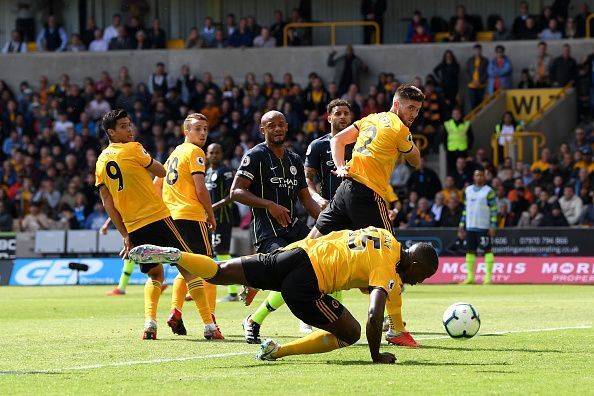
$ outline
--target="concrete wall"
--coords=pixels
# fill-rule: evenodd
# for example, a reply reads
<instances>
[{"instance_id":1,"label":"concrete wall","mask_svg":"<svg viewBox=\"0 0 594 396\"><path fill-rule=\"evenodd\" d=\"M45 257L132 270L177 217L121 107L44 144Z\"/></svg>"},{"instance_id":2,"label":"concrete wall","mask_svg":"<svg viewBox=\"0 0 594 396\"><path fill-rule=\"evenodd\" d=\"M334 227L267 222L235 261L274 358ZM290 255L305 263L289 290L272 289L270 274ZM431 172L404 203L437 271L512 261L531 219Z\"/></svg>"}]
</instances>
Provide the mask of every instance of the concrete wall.
<instances>
[{"instance_id":1,"label":"concrete wall","mask_svg":"<svg viewBox=\"0 0 594 396\"><path fill-rule=\"evenodd\" d=\"M497 98L487 105L483 110L478 113L473 121L471 121L471 125L474 135L474 142L471 152L474 153L479 148L484 148L488 153L492 152L491 147L491 138L494 132L494 125L501 122L502 117L506 107L505 94L500 94Z\"/></svg>"},{"instance_id":2,"label":"concrete wall","mask_svg":"<svg viewBox=\"0 0 594 396\"><path fill-rule=\"evenodd\" d=\"M210 70L218 83L228 74L241 83L247 71L255 72L260 82L264 72L271 72L276 80L281 80L283 73L291 72L298 83L306 83L308 73L315 71L327 81L333 80L333 70L325 64L331 47L309 47L303 48L202 50L179 50L123 51L103 53L65 53L57 54L39 53L0 56L0 78L6 80L14 89L22 80L28 80L35 86L40 75L47 75L51 81L56 81L62 73L68 73L74 82L81 82L86 75L97 79L102 70L106 70L115 77L120 66L127 65L134 81L146 81L158 61L164 62L172 75L177 76L181 65L187 62L195 75ZM445 49L451 48L462 67L472 52L472 43L448 44L356 46L354 51L369 65L370 73L362 78L363 90L375 83L379 72L393 72L401 81L408 82L415 76L426 77L441 60ZM514 87L518 82L521 69L530 66L536 55L536 41L513 41L505 44L514 67ZM570 41L573 55L580 63L592 50L594 41L583 39ZM553 56L559 56L564 40L549 43L549 53ZM484 43L483 53L490 58L494 53L494 43ZM341 46L339 53L344 52Z\"/></svg>"}]
</instances>

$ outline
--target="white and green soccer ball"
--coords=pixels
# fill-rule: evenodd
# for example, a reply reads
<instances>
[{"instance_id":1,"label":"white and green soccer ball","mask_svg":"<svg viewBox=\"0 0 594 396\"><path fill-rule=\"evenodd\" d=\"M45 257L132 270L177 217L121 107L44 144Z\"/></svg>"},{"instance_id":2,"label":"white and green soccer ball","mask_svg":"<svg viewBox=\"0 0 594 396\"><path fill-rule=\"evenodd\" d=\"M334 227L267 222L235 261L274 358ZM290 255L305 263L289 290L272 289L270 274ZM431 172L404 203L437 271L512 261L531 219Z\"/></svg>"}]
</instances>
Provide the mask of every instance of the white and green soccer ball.
<instances>
[{"instance_id":1,"label":"white and green soccer ball","mask_svg":"<svg viewBox=\"0 0 594 396\"><path fill-rule=\"evenodd\" d=\"M478 333L481 323L478 311L469 303L459 302L448 307L443 314L443 324L448 335L453 338L463 340L470 339Z\"/></svg>"}]
</instances>

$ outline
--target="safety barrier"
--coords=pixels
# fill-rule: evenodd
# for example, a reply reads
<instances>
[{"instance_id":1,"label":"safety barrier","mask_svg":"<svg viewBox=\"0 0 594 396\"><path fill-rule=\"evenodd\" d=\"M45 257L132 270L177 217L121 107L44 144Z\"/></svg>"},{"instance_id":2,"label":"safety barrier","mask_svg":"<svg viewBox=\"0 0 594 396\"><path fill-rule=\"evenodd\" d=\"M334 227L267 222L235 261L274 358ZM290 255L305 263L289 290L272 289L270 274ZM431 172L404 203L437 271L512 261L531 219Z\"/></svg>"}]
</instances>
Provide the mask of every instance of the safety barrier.
<instances>
[{"instance_id":1,"label":"safety barrier","mask_svg":"<svg viewBox=\"0 0 594 396\"><path fill-rule=\"evenodd\" d=\"M541 132L531 132L525 131L521 132L515 131L512 136L511 141L507 142L503 146L503 158L510 156L514 146L517 146L517 161L523 161L525 157L525 152L524 147L525 139L530 138L532 139L532 159L536 160L538 157L540 149L543 148L546 143L546 136ZM491 144L493 151L493 162L496 167L499 163L499 151L502 147L498 145L498 140L501 135L500 133L494 133L491 139Z\"/></svg>"},{"instance_id":2,"label":"safety barrier","mask_svg":"<svg viewBox=\"0 0 594 396\"><path fill-rule=\"evenodd\" d=\"M292 28L325 27L331 27L331 46L335 47L336 39L336 27L349 27L370 26L375 29L375 44L380 45L380 27L378 23L373 21L354 21L350 22L292 22L285 25L283 32L283 46L288 47L288 31Z\"/></svg>"}]
</instances>

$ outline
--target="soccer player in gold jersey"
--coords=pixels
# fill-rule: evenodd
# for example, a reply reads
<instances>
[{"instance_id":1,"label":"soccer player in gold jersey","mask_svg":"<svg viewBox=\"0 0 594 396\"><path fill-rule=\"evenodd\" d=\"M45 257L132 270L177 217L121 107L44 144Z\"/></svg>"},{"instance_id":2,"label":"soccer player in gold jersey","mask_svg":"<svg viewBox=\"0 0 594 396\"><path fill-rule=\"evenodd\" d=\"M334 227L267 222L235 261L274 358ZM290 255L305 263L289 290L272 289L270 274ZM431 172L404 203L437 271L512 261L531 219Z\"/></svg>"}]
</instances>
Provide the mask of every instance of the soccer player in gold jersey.
<instances>
[{"instance_id":1,"label":"soccer player in gold jersey","mask_svg":"<svg viewBox=\"0 0 594 396\"><path fill-rule=\"evenodd\" d=\"M330 141L332 158L336 167L335 175L344 178L329 205L321 213L308 237L315 238L333 231L364 228L370 226L392 230L388 207L389 193L388 186L390 177L397 161L400 156L411 166L418 167L420 160L420 152L414 143L409 128L416 118L422 106L424 95L418 88L406 84L400 86L395 93L390 111L371 114L339 132ZM388 341L400 345L419 346L405 329L401 314L389 316L390 329L385 337ZM345 162L345 148L355 142L350 161Z\"/></svg>"},{"instance_id":2,"label":"soccer player in gold jersey","mask_svg":"<svg viewBox=\"0 0 594 396\"><path fill-rule=\"evenodd\" d=\"M392 353L380 352L384 308L390 313L399 311L400 284L405 283L413 285L421 282L434 274L438 266L438 257L433 247L427 243L418 243L405 250L389 231L373 226L361 230L333 232L317 239L307 239L293 243L272 253L255 255L218 263L205 257L201 264L204 278L215 284L242 284L257 288L280 291L287 305L295 316L307 323L320 329L300 339L281 345L270 339L264 340L257 358L264 360L273 360L287 356L327 352L356 343L361 335L361 326L348 310L340 302L328 295L332 292L357 288L370 293L370 300L366 333L371 359L377 363L394 363L396 358ZM146 263L169 261L176 263L181 255L178 249L151 245L143 245L133 249L129 255L137 262Z\"/></svg>"},{"instance_id":3,"label":"soccer player in gold jersey","mask_svg":"<svg viewBox=\"0 0 594 396\"><path fill-rule=\"evenodd\" d=\"M135 245L151 243L173 246L185 251L177 264L180 273L191 280L197 273L204 256L191 254L189 248L175 225L168 209L153 184L151 174L160 177L166 177L166 172L163 165L153 159L139 143L134 142L130 119L125 110L118 109L107 112L102 118L102 127L111 142L101 153L96 163L96 185L105 208L114 225L123 237L123 248L120 255L127 259L129 250ZM164 274L162 263L141 264L141 271L150 277L145 284L144 292L145 302L145 321L143 339L156 339L157 335L156 315Z\"/></svg>"},{"instance_id":4,"label":"soccer player in gold jersey","mask_svg":"<svg viewBox=\"0 0 594 396\"><path fill-rule=\"evenodd\" d=\"M213 252L209 235L209 229L215 230L216 224L209 193L205 183L206 157L202 148L206 142L208 131L208 119L200 113L194 113L187 116L183 125L185 141L174 149L165 163L166 174L164 178L155 178L154 182L158 189L162 191L163 200L170 211L172 218L182 237L193 253L197 253L213 257ZM170 316L167 322L174 334L187 335L182 316L182 308L185 301L186 291L190 293L204 324L204 338L209 339L224 339L214 320L214 304L216 304L216 285L206 285L201 278L193 276L184 278L181 273L174 279ZM214 295L210 302L207 297L206 287L214 288Z\"/></svg>"}]
</instances>

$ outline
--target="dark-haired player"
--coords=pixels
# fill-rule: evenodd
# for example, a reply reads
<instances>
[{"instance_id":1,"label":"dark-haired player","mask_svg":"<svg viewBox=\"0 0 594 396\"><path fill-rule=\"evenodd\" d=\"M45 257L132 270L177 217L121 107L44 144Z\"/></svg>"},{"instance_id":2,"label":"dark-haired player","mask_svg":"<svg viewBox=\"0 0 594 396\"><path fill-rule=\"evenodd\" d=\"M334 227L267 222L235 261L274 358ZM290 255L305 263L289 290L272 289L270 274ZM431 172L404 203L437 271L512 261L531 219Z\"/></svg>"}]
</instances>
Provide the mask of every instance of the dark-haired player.
<instances>
[{"instance_id":1,"label":"dark-haired player","mask_svg":"<svg viewBox=\"0 0 594 396\"><path fill-rule=\"evenodd\" d=\"M114 225L123 237L122 257L127 259L129 250L134 246L148 243L163 244L177 247L183 250L190 251L174 223L168 210L153 184L151 174L165 178L166 172L163 165L153 159L139 143L134 142L130 119L123 109L108 111L102 118L102 127L111 143L101 152L96 165L96 185L105 208ZM156 313L164 275L163 266L159 263L141 265L141 271L149 276L144 288L145 304L145 321L143 339L156 339L157 333ZM197 275L197 267L205 257L183 252L178 263L178 268L181 274L191 279L191 274Z\"/></svg>"},{"instance_id":2,"label":"dark-haired player","mask_svg":"<svg viewBox=\"0 0 594 396\"><path fill-rule=\"evenodd\" d=\"M330 145L337 176L344 178L330 203L321 213L309 237L315 238L333 231L345 229L356 229L373 226L391 231L392 227L389 216L388 201L388 191L389 180L396 162L401 155L410 166L418 167L420 160L420 152L414 143L409 128L416 118L422 106L424 95L418 88L406 84L400 86L395 93L390 111L371 114L349 126L331 138ZM388 315L390 328L386 336L387 340L401 345L419 346L405 329L400 312L396 316ZM351 160L346 161L346 146L355 142Z\"/></svg>"},{"instance_id":3,"label":"dark-haired player","mask_svg":"<svg viewBox=\"0 0 594 396\"><path fill-rule=\"evenodd\" d=\"M400 297L400 283L415 285L435 274L438 266L437 253L429 243L418 243L405 250L389 231L380 228L370 227L362 230L333 232L317 239L307 239L293 243L271 253L245 257L217 264L206 256L201 263L204 278L215 284L242 284L257 288L279 291L293 314L303 321L320 329L304 337L282 345L270 339L264 340L257 358L264 360L272 360L291 355L323 353L354 344L361 337L361 326L348 310L338 301L327 295L335 291L358 288L370 293L368 319L365 330L372 360L376 363L394 363L396 358L392 353L380 352L384 308L391 313L395 310L394 304ZM147 263L169 261L176 263L180 255L179 249L149 245L143 245L132 250L130 254L135 261Z\"/></svg>"}]
</instances>

